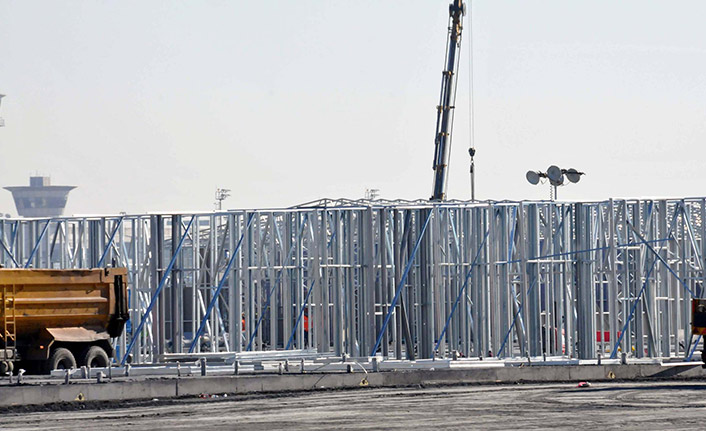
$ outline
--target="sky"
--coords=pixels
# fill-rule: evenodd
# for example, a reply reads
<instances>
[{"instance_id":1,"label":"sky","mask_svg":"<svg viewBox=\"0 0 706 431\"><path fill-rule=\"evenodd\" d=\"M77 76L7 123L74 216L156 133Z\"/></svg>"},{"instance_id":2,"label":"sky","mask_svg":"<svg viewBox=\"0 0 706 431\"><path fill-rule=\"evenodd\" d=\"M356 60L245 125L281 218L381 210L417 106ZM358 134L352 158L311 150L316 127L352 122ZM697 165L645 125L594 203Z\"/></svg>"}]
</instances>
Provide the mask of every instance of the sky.
<instances>
[{"instance_id":1,"label":"sky","mask_svg":"<svg viewBox=\"0 0 706 431\"><path fill-rule=\"evenodd\" d=\"M0 1L0 93L6 95L0 107L6 125L0 129L0 186L27 185L30 174L51 175L53 184L79 186L70 194L66 215L213 210L216 187L233 190L223 208L285 207L321 198L361 198L367 188L379 189L382 198L429 198L432 189L435 122L447 38L448 0L264 1ZM497 200L548 199L549 185L531 186L524 177L528 169L544 171L552 164L586 172L580 183L558 188L560 200L704 196L706 147L706 1L548 1L475 0L469 3L464 29L448 187L449 198L470 199L468 148L472 140L476 148L476 198ZM0 213L17 214L9 192L0 189Z\"/></svg>"}]
</instances>

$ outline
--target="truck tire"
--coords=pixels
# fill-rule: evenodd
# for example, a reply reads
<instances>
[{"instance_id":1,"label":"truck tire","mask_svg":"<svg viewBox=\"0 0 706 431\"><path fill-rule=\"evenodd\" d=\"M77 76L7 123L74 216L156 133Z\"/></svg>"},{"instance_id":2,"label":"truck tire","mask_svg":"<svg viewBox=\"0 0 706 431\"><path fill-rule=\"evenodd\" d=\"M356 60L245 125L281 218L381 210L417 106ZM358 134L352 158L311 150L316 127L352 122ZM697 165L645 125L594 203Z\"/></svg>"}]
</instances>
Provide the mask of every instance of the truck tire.
<instances>
[{"instance_id":1,"label":"truck tire","mask_svg":"<svg viewBox=\"0 0 706 431\"><path fill-rule=\"evenodd\" d=\"M109 358L107 354L103 348L94 345L86 348L83 352L81 356L81 364L86 366L90 368L104 368L108 367L109 363Z\"/></svg>"},{"instance_id":2,"label":"truck tire","mask_svg":"<svg viewBox=\"0 0 706 431\"><path fill-rule=\"evenodd\" d=\"M46 369L49 373L53 370L58 369L69 369L76 368L76 361L71 351L65 348L56 348L52 353L50 357L46 363Z\"/></svg>"},{"instance_id":3,"label":"truck tire","mask_svg":"<svg viewBox=\"0 0 706 431\"><path fill-rule=\"evenodd\" d=\"M0 361L0 376L3 376L9 373L13 373L14 365L12 361Z\"/></svg>"}]
</instances>

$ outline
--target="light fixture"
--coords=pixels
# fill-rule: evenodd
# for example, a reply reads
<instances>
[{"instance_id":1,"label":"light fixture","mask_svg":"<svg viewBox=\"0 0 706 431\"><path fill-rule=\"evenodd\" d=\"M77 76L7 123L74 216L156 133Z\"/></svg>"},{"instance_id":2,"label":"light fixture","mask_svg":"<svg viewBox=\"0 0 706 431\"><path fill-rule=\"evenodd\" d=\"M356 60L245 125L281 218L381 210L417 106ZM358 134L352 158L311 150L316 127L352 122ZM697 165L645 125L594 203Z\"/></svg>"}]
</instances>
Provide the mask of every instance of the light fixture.
<instances>
[{"instance_id":1,"label":"light fixture","mask_svg":"<svg viewBox=\"0 0 706 431\"><path fill-rule=\"evenodd\" d=\"M585 173L580 172L573 168L566 169L562 169L555 165L550 165L546 172L536 171L531 170L526 173L526 178L529 183L535 185L539 184L542 178L548 178L551 186L550 193L550 199L555 200L557 196L557 187L565 184L565 179L572 183L577 183L580 179L581 175L585 175Z\"/></svg>"}]
</instances>

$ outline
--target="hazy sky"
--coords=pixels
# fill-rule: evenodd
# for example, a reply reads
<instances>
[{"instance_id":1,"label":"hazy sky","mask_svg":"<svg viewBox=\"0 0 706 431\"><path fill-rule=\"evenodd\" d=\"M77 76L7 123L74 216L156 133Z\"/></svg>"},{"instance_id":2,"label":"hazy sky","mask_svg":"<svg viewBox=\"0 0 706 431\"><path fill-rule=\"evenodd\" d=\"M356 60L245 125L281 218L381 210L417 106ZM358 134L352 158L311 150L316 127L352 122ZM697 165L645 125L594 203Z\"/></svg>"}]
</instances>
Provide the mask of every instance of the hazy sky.
<instances>
[{"instance_id":1,"label":"hazy sky","mask_svg":"<svg viewBox=\"0 0 706 431\"><path fill-rule=\"evenodd\" d=\"M435 118L444 58L449 0L357 1L0 1L0 93L6 94L0 110L7 126L0 129L0 185L25 185L30 173L50 174L54 184L79 186L70 196L67 214L212 209L216 186L234 190L225 208L287 206L323 197L362 197L366 188L379 188L385 198L427 198L431 195ZM472 2L477 197L484 199L547 199L549 186L529 186L524 177L527 169L546 169L551 163L588 172L579 184L559 188L559 198L592 200L613 197L706 196L706 3L702 1L539 1L476 0ZM469 26L466 20L448 195L466 200L470 195L467 148L469 144ZM0 212L16 214L9 191L0 191Z\"/></svg>"}]
</instances>

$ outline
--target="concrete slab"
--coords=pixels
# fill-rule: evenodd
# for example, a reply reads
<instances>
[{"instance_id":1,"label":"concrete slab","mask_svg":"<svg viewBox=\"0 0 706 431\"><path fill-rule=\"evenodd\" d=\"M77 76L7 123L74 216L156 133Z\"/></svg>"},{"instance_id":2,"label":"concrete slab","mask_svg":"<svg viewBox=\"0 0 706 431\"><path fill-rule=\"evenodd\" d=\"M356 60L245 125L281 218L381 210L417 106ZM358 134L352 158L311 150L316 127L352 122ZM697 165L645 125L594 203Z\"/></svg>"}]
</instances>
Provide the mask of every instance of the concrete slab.
<instances>
[{"instance_id":1,"label":"concrete slab","mask_svg":"<svg viewBox=\"0 0 706 431\"><path fill-rule=\"evenodd\" d=\"M26 379L23 385L0 384L0 406L34 405L64 402L87 401L133 400L158 398L162 399L203 394L244 394L368 387L403 387L425 385L485 384L492 383L606 381L652 379L706 379L706 371L697 363L678 363L679 364L586 365L546 366L518 365L499 367L494 364L484 368L476 366L470 368L416 369L398 371L364 372L354 369L354 373L334 372L327 373L255 374L231 376L131 378L117 377L108 382L98 383L94 380L73 380L68 384L63 384L63 379Z\"/></svg>"}]
</instances>

